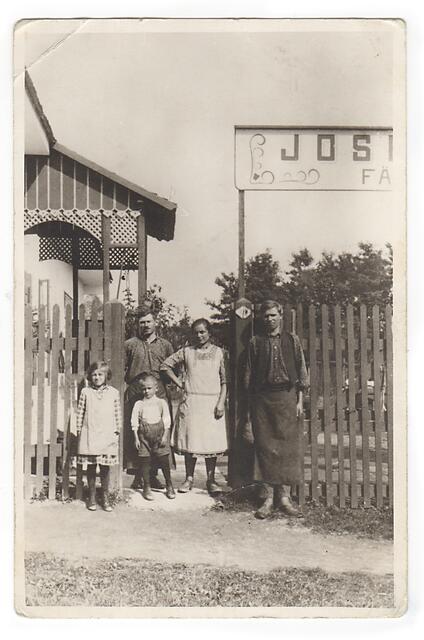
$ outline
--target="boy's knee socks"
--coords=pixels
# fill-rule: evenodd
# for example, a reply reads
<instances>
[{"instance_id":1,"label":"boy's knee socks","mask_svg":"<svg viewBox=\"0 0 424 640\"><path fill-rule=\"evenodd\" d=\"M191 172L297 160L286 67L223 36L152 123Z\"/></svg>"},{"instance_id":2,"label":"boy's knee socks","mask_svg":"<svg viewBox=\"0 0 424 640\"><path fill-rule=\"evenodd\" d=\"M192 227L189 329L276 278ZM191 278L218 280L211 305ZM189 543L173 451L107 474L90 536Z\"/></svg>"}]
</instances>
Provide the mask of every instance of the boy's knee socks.
<instances>
[{"instance_id":1,"label":"boy's knee socks","mask_svg":"<svg viewBox=\"0 0 424 640\"><path fill-rule=\"evenodd\" d=\"M150 459L148 458L140 458L140 469L143 482L145 488L149 486L150 486L150 476L151 466Z\"/></svg>"},{"instance_id":2,"label":"boy's knee socks","mask_svg":"<svg viewBox=\"0 0 424 640\"><path fill-rule=\"evenodd\" d=\"M169 458L168 454L163 456L158 457L158 465L162 470L166 483L169 484L171 483L171 474L170 467Z\"/></svg>"}]
</instances>

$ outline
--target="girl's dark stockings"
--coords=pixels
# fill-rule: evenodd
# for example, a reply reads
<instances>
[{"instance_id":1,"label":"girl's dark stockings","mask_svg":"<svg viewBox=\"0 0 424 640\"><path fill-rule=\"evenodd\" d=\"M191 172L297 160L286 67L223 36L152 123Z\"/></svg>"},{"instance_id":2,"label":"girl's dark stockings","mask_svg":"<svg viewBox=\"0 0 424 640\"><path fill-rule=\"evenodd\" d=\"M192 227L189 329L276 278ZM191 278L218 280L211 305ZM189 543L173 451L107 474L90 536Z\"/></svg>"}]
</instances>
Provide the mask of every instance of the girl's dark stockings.
<instances>
[{"instance_id":1,"label":"girl's dark stockings","mask_svg":"<svg viewBox=\"0 0 424 640\"><path fill-rule=\"evenodd\" d=\"M186 478L193 478L197 459L190 454L185 454L185 462Z\"/></svg>"},{"instance_id":2,"label":"girl's dark stockings","mask_svg":"<svg viewBox=\"0 0 424 640\"><path fill-rule=\"evenodd\" d=\"M211 482L215 482L215 471L217 459L217 457L206 457L205 460L207 475L207 480Z\"/></svg>"}]
</instances>

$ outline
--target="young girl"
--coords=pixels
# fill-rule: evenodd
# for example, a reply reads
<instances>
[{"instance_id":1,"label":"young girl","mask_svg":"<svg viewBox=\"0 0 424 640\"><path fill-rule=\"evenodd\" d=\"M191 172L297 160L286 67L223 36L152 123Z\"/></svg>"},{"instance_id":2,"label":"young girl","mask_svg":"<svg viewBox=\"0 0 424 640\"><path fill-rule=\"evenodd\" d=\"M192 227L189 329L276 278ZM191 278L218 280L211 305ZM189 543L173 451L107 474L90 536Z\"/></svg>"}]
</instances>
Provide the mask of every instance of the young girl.
<instances>
[{"instance_id":1,"label":"young girl","mask_svg":"<svg viewBox=\"0 0 424 640\"><path fill-rule=\"evenodd\" d=\"M140 376L140 382L143 399L136 402L133 409L131 419L131 425L134 436L134 440L138 455L143 481L143 497L147 500L154 500L150 484L150 470L152 461L157 463L157 467L161 468L166 482L166 496L170 499L175 499L175 492L172 484L169 459L170 450L169 441L169 435L171 422L168 404L164 399L158 398L156 394L158 386L156 378L152 374L145 373Z\"/></svg>"},{"instance_id":2,"label":"young girl","mask_svg":"<svg viewBox=\"0 0 424 640\"><path fill-rule=\"evenodd\" d=\"M77 463L87 469L87 477L89 492L88 509L92 511L96 510L96 469L99 464L103 498L102 505L104 510L110 512L112 508L109 501L109 486L110 466L118 464L118 440L121 429L121 413L119 393L117 389L107 384L111 377L111 370L106 362L93 362L87 372L87 378L89 385L82 390L78 405L77 418L78 450Z\"/></svg>"}]
</instances>

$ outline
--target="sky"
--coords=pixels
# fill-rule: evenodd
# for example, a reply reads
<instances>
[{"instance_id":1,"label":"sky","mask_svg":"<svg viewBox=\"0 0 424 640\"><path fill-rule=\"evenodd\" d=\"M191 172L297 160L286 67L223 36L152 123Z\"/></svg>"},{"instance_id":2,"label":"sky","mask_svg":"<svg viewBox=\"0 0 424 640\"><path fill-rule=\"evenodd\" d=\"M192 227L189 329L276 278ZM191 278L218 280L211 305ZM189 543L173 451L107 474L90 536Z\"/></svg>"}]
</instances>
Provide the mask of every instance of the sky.
<instances>
[{"instance_id":1,"label":"sky","mask_svg":"<svg viewBox=\"0 0 424 640\"><path fill-rule=\"evenodd\" d=\"M346 26L336 31L325 25L280 23L279 31L268 25L267 32L259 32L254 22L216 24L201 32L197 23L163 22L152 27L150 21L120 22L120 31L97 21L72 21L59 23L31 23L25 26L25 61L57 140L66 147L129 180L174 201L178 205L175 239L169 243L148 239L148 284L159 283L167 300L179 306L187 305L192 316L210 315L204 299L218 299L220 290L213 282L222 271L236 271L238 262L238 195L234 183L234 125L266 125L391 126L393 121L393 34L390 29L360 30ZM316 258L323 251L355 250L359 241L369 241L382 248L387 241L396 242L399 212L390 193L338 192L262 192L246 192L246 259L268 248L285 270L292 253L306 246Z\"/></svg>"}]
</instances>

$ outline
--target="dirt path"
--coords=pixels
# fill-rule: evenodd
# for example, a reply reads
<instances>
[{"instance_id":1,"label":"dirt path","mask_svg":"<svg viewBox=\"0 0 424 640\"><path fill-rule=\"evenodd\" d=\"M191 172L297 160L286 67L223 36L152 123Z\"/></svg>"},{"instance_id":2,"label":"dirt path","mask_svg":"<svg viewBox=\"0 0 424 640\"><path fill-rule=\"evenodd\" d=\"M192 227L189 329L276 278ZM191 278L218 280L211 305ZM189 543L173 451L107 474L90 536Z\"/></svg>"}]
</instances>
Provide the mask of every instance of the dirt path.
<instances>
[{"instance_id":1,"label":"dirt path","mask_svg":"<svg viewBox=\"0 0 424 640\"><path fill-rule=\"evenodd\" d=\"M393 573L392 543L385 541L370 541L349 536L321 535L299 527L290 527L284 519L258 521L249 513L214 512L205 507L172 511L139 509L131 504L121 504L111 513L88 511L82 503L43 503L27 504L25 512L26 551L53 553L71 560L84 557L88 559L139 558L162 562L208 564L216 567L233 566L247 570L266 571L279 567L318 568L331 572L358 571L377 574Z\"/></svg>"}]
</instances>

